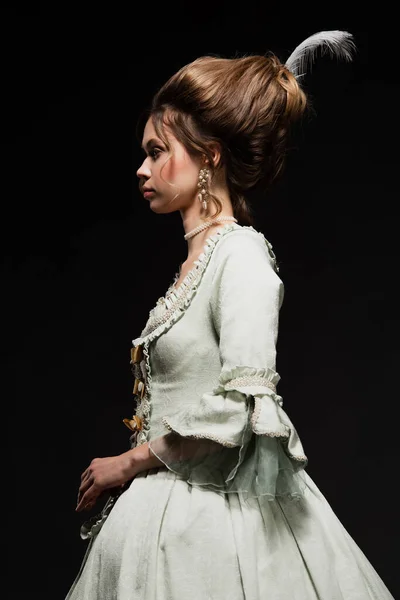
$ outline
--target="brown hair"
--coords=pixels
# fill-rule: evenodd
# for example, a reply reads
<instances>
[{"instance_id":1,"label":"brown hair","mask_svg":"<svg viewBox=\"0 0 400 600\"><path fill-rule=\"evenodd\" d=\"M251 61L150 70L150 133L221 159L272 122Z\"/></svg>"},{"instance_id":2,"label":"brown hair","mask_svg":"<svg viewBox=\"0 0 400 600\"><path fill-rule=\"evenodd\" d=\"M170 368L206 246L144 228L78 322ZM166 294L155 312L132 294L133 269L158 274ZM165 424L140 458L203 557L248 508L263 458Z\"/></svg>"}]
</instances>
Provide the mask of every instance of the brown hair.
<instances>
[{"instance_id":1,"label":"brown hair","mask_svg":"<svg viewBox=\"0 0 400 600\"><path fill-rule=\"evenodd\" d=\"M209 56L203 56L184 66L165 83L154 96L150 108L142 117L138 127L144 128L143 116L151 117L157 134L169 148L163 126L168 125L174 135L192 156L206 155L210 162L213 176L213 163L208 143L219 142L221 149L221 161L217 168L226 167L226 181L232 202L234 216L240 221L254 225L252 210L243 194L261 184L266 189L282 170L291 125L301 117L307 105L306 97L293 74L273 55L265 56L251 55L232 59ZM221 213L222 203L216 196L212 195L217 207L214 218Z\"/></svg>"}]
</instances>

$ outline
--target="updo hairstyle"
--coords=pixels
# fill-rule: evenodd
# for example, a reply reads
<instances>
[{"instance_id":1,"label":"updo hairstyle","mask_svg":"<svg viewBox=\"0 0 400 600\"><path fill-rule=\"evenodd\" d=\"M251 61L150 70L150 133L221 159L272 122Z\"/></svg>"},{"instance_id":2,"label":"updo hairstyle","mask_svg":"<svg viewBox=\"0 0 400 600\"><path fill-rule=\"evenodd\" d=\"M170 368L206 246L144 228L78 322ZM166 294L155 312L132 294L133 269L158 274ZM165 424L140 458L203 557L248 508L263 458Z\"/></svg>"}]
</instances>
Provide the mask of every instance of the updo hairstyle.
<instances>
[{"instance_id":1,"label":"updo hairstyle","mask_svg":"<svg viewBox=\"0 0 400 600\"><path fill-rule=\"evenodd\" d=\"M307 100L294 75L273 55L265 56L251 55L238 58L222 58L210 56L203 56L184 66L167 81L154 96L150 107L139 122L142 134L145 124L144 117L151 117L157 134L169 150L171 148L164 133L166 124L192 157L204 155L210 160L211 178L224 166L235 218L246 224L253 224L252 210L245 196L247 192L261 185L266 190L282 171L292 124L300 119L307 105ZM221 149L221 162L215 167L209 146L210 142L218 142ZM216 205L216 212L212 215L206 215L205 219L214 218L222 212L222 201L210 193Z\"/></svg>"}]
</instances>

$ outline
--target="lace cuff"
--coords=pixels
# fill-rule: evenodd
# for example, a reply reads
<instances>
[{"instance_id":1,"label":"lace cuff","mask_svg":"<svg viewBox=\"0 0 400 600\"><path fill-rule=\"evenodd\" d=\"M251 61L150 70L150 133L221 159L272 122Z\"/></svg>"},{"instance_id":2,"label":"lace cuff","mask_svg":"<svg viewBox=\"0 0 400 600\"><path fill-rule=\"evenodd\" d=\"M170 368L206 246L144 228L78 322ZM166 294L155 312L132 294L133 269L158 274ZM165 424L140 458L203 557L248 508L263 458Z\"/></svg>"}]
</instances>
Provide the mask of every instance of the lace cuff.
<instances>
[{"instance_id":1,"label":"lace cuff","mask_svg":"<svg viewBox=\"0 0 400 600\"><path fill-rule=\"evenodd\" d=\"M283 400L276 392L276 384L280 379L278 374L270 369L259 369L243 366L221 373L218 387L213 390L213 394L203 394L199 405L190 407L175 415L163 418L164 424L171 432L149 441L149 448L170 470L175 472L190 484L216 490L223 493L241 493L244 499L263 496L273 501L277 496L302 497L306 485L303 470L307 463L301 443L292 423L282 408Z\"/></svg>"},{"instance_id":2,"label":"lace cuff","mask_svg":"<svg viewBox=\"0 0 400 600\"><path fill-rule=\"evenodd\" d=\"M251 421L252 430L255 434L260 435L281 438L286 453L291 459L301 462L305 468L308 461L296 429L283 408L283 398L276 393L276 386L280 380L279 373L269 368L258 369L250 367L237 367L231 370L221 374L219 386L212 391L219 394L224 391L234 389L241 392L247 396L253 397L254 403Z\"/></svg>"}]
</instances>

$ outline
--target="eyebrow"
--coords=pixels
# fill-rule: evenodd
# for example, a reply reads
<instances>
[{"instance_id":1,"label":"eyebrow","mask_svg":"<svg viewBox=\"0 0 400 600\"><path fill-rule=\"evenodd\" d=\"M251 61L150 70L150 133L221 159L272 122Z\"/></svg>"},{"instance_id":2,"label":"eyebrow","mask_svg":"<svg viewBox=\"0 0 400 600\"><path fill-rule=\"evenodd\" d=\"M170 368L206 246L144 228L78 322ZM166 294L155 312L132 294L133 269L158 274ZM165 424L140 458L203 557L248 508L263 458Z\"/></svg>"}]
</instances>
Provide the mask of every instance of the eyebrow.
<instances>
[{"instance_id":1,"label":"eyebrow","mask_svg":"<svg viewBox=\"0 0 400 600\"><path fill-rule=\"evenodd\" d=\"M141 147L144 151L145 147L148 148L153 143L159 144L160 142L156 138L152 138L148 140L148 142L144 145L146 146L141 145Z\"/></svg>"}]
</instances>

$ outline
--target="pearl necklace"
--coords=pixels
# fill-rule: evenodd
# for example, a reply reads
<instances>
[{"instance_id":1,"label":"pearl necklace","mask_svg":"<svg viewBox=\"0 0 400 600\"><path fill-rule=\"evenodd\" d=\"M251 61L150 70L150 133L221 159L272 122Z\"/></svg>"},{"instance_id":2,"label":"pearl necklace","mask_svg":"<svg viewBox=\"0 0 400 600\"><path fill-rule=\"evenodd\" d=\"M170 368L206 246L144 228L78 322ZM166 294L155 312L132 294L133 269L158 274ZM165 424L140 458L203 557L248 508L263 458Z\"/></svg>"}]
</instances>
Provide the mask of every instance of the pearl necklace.
<instances>
[{"instance_id":1,"label":"pearl necklace","mask_svg":"<svg viewBox=\"0 0 400 600\"><path fill-rule=\"evenodd\" d=\"M204 230L214 224L218 223L222 221L232 221L237 222L236 218L232 216L221 216L203 223L191 231L184 235L184 239L187 240L191 238L197 234L198 233Z\"/></svg>"}]
</instances>

